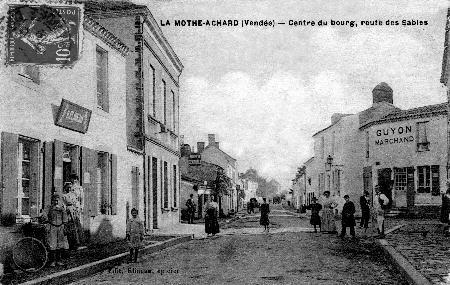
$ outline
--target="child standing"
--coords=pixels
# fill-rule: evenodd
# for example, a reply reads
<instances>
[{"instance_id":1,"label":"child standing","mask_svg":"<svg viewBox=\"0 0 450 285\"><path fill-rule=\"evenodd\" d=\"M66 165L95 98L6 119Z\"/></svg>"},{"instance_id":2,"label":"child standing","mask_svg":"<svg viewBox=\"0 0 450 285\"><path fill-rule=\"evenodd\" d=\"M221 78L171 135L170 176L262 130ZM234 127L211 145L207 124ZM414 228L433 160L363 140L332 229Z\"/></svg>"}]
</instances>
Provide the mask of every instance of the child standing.
<instances>
[{"instance_id":1,"label":"child standing","mask_svg":"<svg viewBox=\"0 0 450 285\"><path fill-rule=\"evenodd\" d=\"M129 262L137 262L138 252L139 248L142 246L142 242L144 237L144 228L143 224L138 216L138 211L135 207L131 211L132 217L128 220L127 224L126 235L128 242L129 242L130 252Z\"/></svg>"},{"instance_id":2,"label":"child standing","mask_svg":"<svg viewBox=\"0 0 450 285\"><path fill-rule=\"evenodd\" d=\"M60 202L60 197L58 194L54 194L51 199L51 204L43 213L43 217L44 222L48 223L47 232L48 243L50 248L51 260L50 267L55 267L55 264L59 266L64 265L61 261L61 251L69 249L67 237L64 229L65 225L68 221L67 215L66 211L63 206Z\"/></svg>"},{"instance_id":3,"label":"child standing","mask_svg":"<svg viewBox=\"0 0 450 285\"><path fill-rule=\"evenodd\" d=\"M309 205L305 208L311 210L311 213L310 224L314 226L314 232L317 233L317 229L316 227L318 224L319 228L319 232L321 229L321 219L319 213L322 208L322 205L318 203L317 204L317 199L318 198L314 197L312 199L312 204Z\"/></svg>"}]
</instances>

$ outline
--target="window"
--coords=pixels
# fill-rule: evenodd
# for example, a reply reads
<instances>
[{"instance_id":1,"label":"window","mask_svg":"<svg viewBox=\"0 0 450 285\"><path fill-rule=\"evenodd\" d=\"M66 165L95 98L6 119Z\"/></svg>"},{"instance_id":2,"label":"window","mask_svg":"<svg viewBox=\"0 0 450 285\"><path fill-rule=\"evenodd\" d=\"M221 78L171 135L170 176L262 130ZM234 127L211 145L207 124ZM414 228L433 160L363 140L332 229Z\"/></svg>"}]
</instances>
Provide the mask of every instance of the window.
<instances>
[{"instance_id":1,"label":"window","mask_svg":"<svg viewBox=\"0 0 450 285\"><path fill-rule=\"evenodd\" d=\"M165 126L167 123L167 104L166 87L166 83L163 79L162 81L163 93L163 121Z\"/></svg>"},{"instance_id":2,"label":"window","mask_svg":"<svg viewBox=\"0 0 450 285\"><path fill-rule=\"evenodd\" d=\"M175 133L176 127L176 101L175 94L172 90L171 92L172 96L172 118L173 130Z\"/></svg>"},{"instance_id":3,"label":"window","mask_svg":"<svg viewBox=\"0 0 450 285\"><path fill-rule=\"evenodd\" d=\"M366 131L366 158L369 158L369 133L370 132Z\"/></svg>"},{"instance_id":4,"label":"window","mask_svg":"<svg viewBox=\"0 0 450 285\"><path fill-rule=\"evenodd\" d=\"M18 216L30 216L30 197L31 165L31 143L25 140L20 139L18 146L18 183L17 204L17 208Z\"/></svg>"},{"instance_id":5,"label":"window","mask_svg":"<svg viewBox=\"0 0 450 285\"><path fill-rule=\"evenodd\" d=\"M429 149L429 142L427 136L427 127L426 127L428 122L418 122L417 125L417 132L416 136L417 146L417 151L419 152L424 151L428 151Z\"/></svg>"},{"instance_id":6,"label":"window","mask_svg":"<svg viewBox=\"0 0 450 285\"><path fill-rule=\"evenodd\" d=\"M39 67L37 66L24 66L20 68L19 75L28 79L29 79L35 83L38 84L40 83L40 74Z\"/></svg>"},{"instance_id":7,"label":"window","mask_svg":"<svg viewBox=\"0 0 450 285\"><path fill-rule=\"evenodd\" d=\"M420 193L430 193L431 191L431 175L430 166L419 166L417 167L418 171L418 187L417 192Z\"/></svg>"},{"instance_id":8,"label":"window","mask_svg":"<svg viewBox=\"0 0 450 285\"><path fill-rule=\"evenodd\" d=\"M96 53L97 79L97 104L100 109L106 112L109 112L109 102L107 88L108 90L108 84L107 56L107 52L101 48L97 46Z\"/></svg>"},{"instance_id":9,"label":"window","mask_svg":"<svg viewBox=\"0 0 450 285\"><path fill-rule=\"evenodd\" d=\"M168 200L169 196L168 189L168 164L165 160L164 162L164 197L164 208L168 208L169 206Z\"/></svg>"},{"instance_id":10,"label":"window","mask_svg":"<svg viewBox=\"0 0 450 285\"><path fill-rule=\"evenodd\" d=\"M150 66L149 71L150 78L149 79L150 86L149 87L149 105L148 114L151 114L155 119L156 115L156 105L155 86L155 79L156 81L155 71L154 67L152 65L148 65Z\"/></svg>"},{"instance_id":11,"label":"window","mask_svg":"<svg viewBox=\"0 0 450 285\"><path fill-rule=\"evenodd\" d=\"M404 166L404 168L394 168L394 187L395 191L406 191L407 187L407 170Z\"/></svg>"},{"instance_id":12,"label":"window","mask_svg":"<svg viewBox=\"0 0 450 285\"><path fill-rule=\"evenodd\" d=\"M175 165L173 165L173 207L176 208L177 206L177 166Z\"/></svg>"},{"instance_id":13,"label":"window","mask_svg":"<svg viewBox=\"0 0 450 285\"><path fill-rule=\"evenodd\" d=\"M324 158L324 137L321 137L320 150L320 157L323 158Z\"/></svg>"}]
</instances>

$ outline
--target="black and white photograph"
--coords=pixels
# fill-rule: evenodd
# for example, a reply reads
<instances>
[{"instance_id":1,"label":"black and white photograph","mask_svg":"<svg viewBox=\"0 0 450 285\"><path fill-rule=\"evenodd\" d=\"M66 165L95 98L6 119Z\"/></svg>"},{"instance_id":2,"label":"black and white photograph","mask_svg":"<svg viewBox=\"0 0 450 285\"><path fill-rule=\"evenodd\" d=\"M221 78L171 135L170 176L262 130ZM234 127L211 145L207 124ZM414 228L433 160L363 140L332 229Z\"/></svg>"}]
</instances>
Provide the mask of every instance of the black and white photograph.
<instances>
[{"instance_id":1,"label":"black and white photograph","mask_svg":"<svg viewBox=\"0 0 450 285\"><path fill-rule=\"evenodd\" d=\"M450 285L450 0L317 0L0 0L0 285L87 284L140 284L359 285Z\"/></svg>"}]
</instances>

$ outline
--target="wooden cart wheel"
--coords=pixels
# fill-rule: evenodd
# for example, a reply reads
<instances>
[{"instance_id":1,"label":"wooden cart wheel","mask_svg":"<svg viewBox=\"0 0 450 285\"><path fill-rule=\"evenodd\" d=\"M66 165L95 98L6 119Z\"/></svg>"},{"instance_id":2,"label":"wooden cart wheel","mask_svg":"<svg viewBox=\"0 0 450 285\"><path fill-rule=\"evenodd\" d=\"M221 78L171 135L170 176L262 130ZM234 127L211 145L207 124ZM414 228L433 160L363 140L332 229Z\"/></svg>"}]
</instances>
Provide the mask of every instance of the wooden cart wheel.
<instances>
[{"instance_id":1,"label":"wooden cart wheel","mask_svg":"<svg viewBox=\"0 0 450 285\"><path fill-rule=\"evenodd\" d=\"M42 242L35 238L31 237L26 237L21 239L14 245L12 253L13 261L16 266L20 269L24 271L31 272L39 271L46 265L48 258L48 253L46 248Z\"/></svg>"}]
</instances>

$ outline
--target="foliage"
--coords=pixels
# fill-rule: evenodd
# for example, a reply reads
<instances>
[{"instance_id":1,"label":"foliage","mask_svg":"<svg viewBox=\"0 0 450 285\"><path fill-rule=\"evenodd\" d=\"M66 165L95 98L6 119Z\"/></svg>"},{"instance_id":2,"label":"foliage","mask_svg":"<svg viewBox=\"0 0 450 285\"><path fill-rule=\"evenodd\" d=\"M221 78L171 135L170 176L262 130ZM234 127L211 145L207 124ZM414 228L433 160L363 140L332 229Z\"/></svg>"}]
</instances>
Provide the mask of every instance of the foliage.
<instances>
[{"instance_id":1,"label":"foliage","mask_svg":"<svg viewBox=\"0 0 450 285\"><path fill-rule=\"evenodd\" d=\"M223 171L224 170L218 170L214 184L214 189L212 194L220 196L227 195L229 194L229 189L232 185L231 180L228 176L227 177Z\"/></svg>"},{"instance_id":2,"label":"foliage","mask_svg":"<svg viewBox=\"0 0 450 285\"><path fill-rule=\"evenodd\" d=\"M256 195L260 197L271 197L275 196L278 190L279 184L276 180L273 179L269 180L265 179L267 178L262 177L258 174L257 170L251 168L241 175L241 178L250 180L255 182L258 183L258 187L256 191Z\"/></svg>"}]
</instances>

